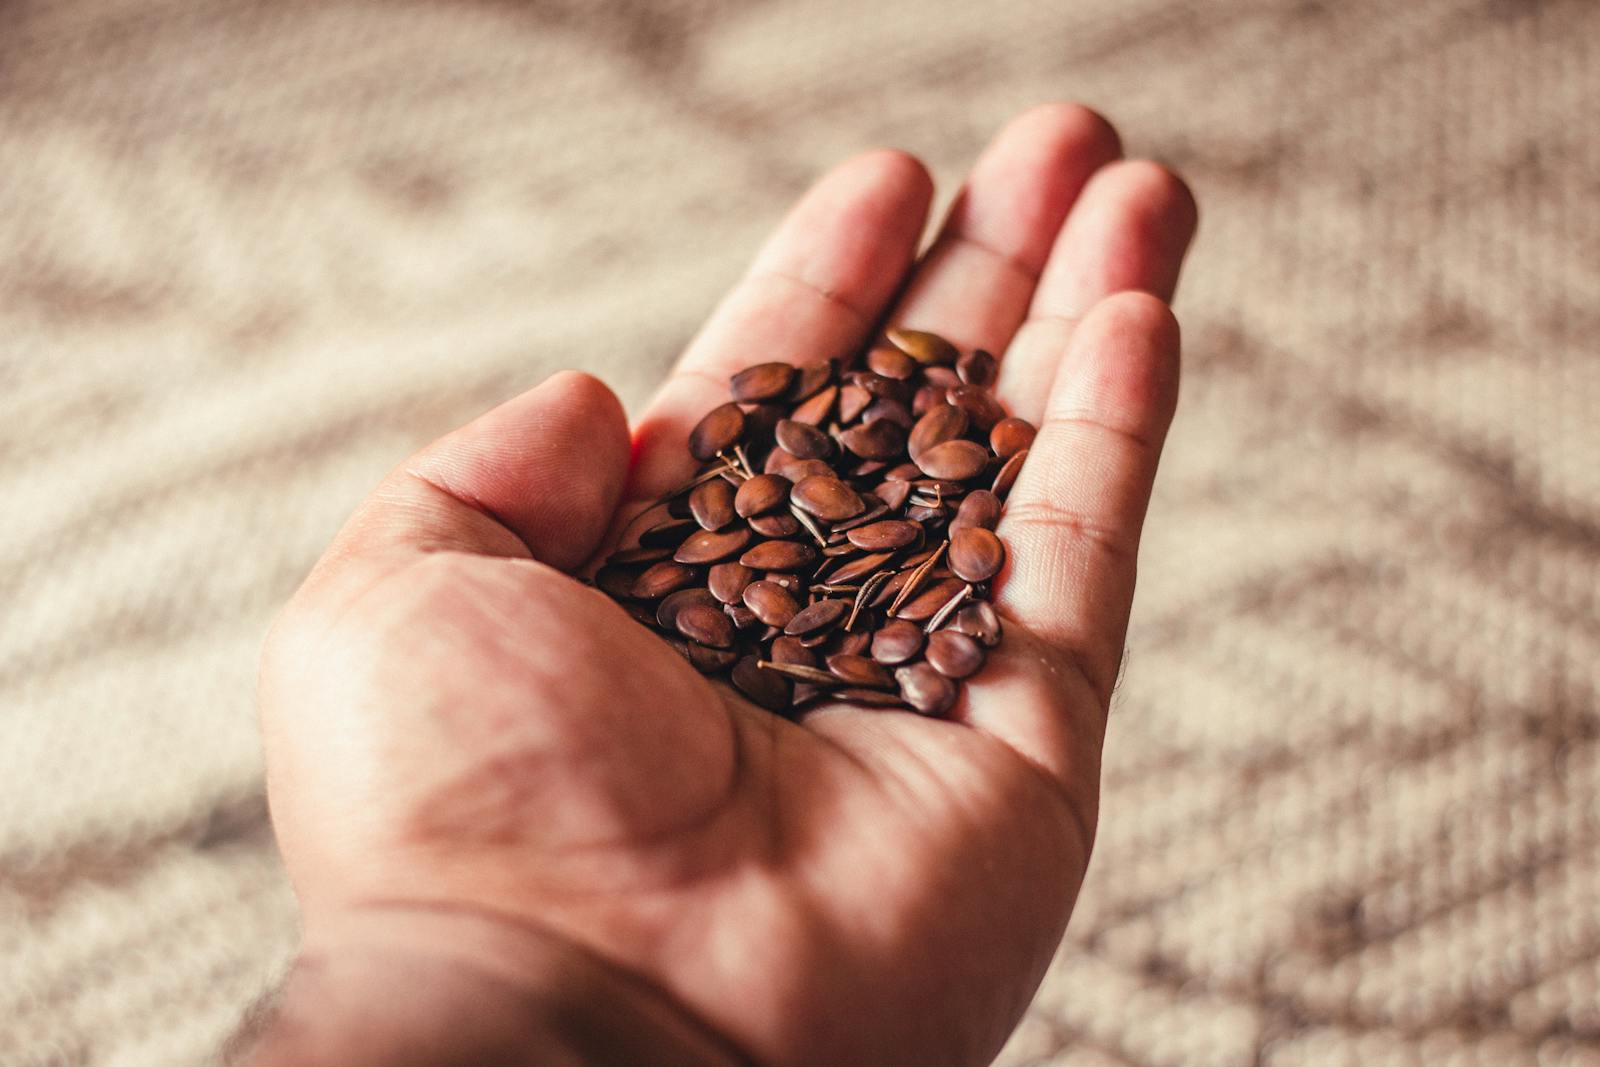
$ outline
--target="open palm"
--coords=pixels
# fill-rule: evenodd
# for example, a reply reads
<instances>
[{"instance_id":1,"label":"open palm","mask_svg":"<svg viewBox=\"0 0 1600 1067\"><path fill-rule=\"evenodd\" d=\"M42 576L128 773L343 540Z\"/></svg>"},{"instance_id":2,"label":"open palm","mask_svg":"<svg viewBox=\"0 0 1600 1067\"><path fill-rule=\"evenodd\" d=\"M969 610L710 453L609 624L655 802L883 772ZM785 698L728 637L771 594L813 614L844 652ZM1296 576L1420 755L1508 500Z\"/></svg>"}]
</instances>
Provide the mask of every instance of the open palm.
<instances>
[{"instance_id":1,"label":"open palm","mask_svg":"<svg viewBox=\"0 0 1600 1067\"><path fill-rule=\"evenodd\" d=\"M932 190L923 166L900 152L869 152L826 175L799 203L698 337L631 433L618 401L594 378L564 373L439 441L396 470L357 513L277 623L263 659L262 698L274 822L311 934L355 916L400 930L410 914L458 916L478 925L450 950L532 936L568 942L695 1021L731 1056L769 1064L980 1064L993 1056L1027 1004L1061 935L1088 860L1095 822L1100 741L1132 595L1139 528L1176 394L1178 333L1166 305L1195 222L1193 203L1178 180L1152 163L1122 162L1115 132L1084 108L1051 104L1013 120L980 159L932 247L915 258ZM682 442L699 415L725 397L727 375L749 363L849 355L886 321L936 331L960 345L1004 352L997 395L1041 430L999 529L1012 559L995 588L1006 637L946 722L903 712L823 705L790 723L706 679L603 595L569 576L599 552L619 523L694 467Z\"/></svg>"}]
</instances>

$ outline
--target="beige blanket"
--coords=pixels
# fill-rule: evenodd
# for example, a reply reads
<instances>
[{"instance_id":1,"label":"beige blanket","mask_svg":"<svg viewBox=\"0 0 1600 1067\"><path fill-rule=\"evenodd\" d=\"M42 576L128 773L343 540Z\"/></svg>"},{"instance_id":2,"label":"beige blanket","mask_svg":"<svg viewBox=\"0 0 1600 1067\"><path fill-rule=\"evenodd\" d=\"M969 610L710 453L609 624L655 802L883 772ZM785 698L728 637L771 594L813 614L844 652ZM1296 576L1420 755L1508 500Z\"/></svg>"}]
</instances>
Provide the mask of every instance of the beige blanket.
<instances>
[{"instance_id":1,"label":"beige blanket","mask_svg":"<svg viewBox=\"0 0 1600 1067\"><path fill-rule=\"evenodd\" d=\"M1004 116L1040 98L1080 97L1117 118L1133 150L1178 164L1194 180L1206 217L1179 308L1187 333L1186 394L1151 520L1126 680L1112 722L1100 843L1068 945L1003 1062L1014 1065L1593 1064L1600 1058L1600 274L1600 7L1587 0L1080 0L1071 4L825 0L511 3L18 0L0 8L0 1065L201 1065L291 949L295 924L264 816L252 702L254 655L266 622L364 490L406 451L562 365L598 371L635 406L786 204L819 170L855 149L889 142L919 151L949 183Z\"/></svg>"}]
</instances>

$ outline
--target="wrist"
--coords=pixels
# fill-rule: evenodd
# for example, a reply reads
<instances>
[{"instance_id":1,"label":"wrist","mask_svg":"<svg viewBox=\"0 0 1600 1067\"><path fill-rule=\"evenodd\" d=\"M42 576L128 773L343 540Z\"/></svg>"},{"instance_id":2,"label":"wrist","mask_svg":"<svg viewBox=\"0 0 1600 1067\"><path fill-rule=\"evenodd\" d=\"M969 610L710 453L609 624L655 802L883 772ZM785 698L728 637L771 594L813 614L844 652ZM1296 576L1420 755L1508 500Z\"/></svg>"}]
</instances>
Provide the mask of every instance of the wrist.
<instances>
[{"instance_id":1,"label":"wrist","mask_svg":"<svg viewBox=\"0 0 1600 1067\"><path fill-rule=\"evenodd\" d=\"M650 984L554 934L475 913L435 907L381 906L347 913L330 922L308 923L302 951L240 1062L247 1067L318 1067L359 1062L377 1067L593 1067L645 1063L685 1067L732 1067L748 1062L731 1045Z\"/></svg>"}]
</instances>

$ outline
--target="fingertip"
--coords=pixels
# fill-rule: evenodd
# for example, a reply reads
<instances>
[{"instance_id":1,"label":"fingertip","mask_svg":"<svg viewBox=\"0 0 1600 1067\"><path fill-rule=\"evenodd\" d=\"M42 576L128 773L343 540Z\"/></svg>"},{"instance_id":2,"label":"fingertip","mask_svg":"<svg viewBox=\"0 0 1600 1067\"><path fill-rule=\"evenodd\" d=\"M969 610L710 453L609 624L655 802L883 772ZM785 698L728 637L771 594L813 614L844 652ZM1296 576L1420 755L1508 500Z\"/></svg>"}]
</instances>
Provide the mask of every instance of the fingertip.
<instances>
[{"instance_id":1,"label":"fingertip","mask_svg":"<svg viewBox=\"0 0 1600 1067\"><path fill-rule=\"evenodd\" d=\"M1047 417L1075 418L1091 412L1095 419L1130 435L1159 441L1176 407L1180 374L1181 333L1179 323L1167 302L1152 293L1130 289L1104 297L1089 310L1075 332L1067 358L1052 388Z\"/></svg>"},{"instance_id":2,"label":"fingertip","mask_svg":"<svg viewBox=\"0 0 1600 1067\"><path fill-rule=\"evenodd\" d=\"M1080 150L1088 150L1108 160L1120 157L1122 153L1121 137L1114 125L1096 110L1075 101L1050 101L1029 107L1011 119L1003 129L1001 137L1038 140L1042 139L1070 145Z\"/></svg>"}]
</instances>

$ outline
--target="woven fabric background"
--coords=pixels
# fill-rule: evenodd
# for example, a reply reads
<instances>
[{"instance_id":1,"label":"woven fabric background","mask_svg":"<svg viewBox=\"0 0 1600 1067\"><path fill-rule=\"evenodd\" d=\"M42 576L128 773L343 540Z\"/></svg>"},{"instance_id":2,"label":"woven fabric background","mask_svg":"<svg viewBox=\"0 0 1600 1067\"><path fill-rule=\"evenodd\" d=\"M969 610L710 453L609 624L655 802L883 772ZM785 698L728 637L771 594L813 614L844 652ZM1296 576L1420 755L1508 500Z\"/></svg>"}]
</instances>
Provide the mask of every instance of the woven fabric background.
<instances>
[{"instance_id":1,"label":"woven fabric background","mask_svg":"<svg viewBox=\"0 0 1600 1067\"><path fill-rule=\"evenodd\" d=\"M1080 97L1117 119L1131 147L1184 169L1203 204L1202 232L1179 303L1187 340L1185 396L1152 513L1125 681L1112 719L1100 843L1073 928L1035 1007L1002 1058L1006 1065L1600 1064L1600 515L1600 7L1587 0L1083 0L1070 4L826 0L484 3L201 0L9 0L0 7L0 1065L142 1067L204 1064L292 947L295 920L266 825L251 693L264 624L365 489L408 450L564 365L596 370L635 407L789 201L823 168L859 148L892 143L923 153L948 189L1006 116L1042 98Z\"/></svg>"}]
</instances>

